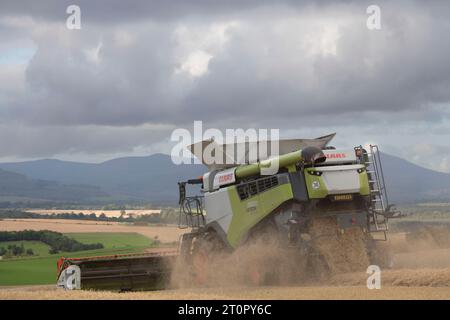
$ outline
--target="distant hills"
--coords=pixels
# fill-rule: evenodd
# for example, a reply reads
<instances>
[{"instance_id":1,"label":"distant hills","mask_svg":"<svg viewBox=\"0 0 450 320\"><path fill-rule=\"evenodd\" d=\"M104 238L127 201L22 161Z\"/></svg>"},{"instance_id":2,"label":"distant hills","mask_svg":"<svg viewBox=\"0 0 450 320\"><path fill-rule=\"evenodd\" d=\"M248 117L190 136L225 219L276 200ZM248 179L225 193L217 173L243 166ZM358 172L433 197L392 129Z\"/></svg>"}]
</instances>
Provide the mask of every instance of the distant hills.
<instances>
[{"instance_id":1,"label":"distant hills","mask_svg":"<svg viewBox=\"0 0 450 320\"><path fill-rule=\"evenodd\" d=\"M119 158L97 164L72 162L48 159L22 162L0 164L0 169L20 174L30 179L51 181L68 186L83 185L89 190L94 187L103 193L99 200L104 201L145 201L157 204L176 204L178 197L178 181L185 180L202 175L206 170L203 165L191 164L174 165L169 155L157 154L151 156L141 157L131 157ZM93 194L94 198L87 195L80 195L79 202L92 201L97 195ZM4 186L1 190L8 189L0 177L0 186ZM0 196L4 195L0 191Z\"/></svg>"},{"instance_id":2,"label":"distant hills","mask_svg":"<svg viewBox=\"0 0 450 320\"><path fill-rule=\"evenodd\" d=\"M398 203L431 202L450 202L450 174L439 172L424 168L398 157L382 153L381 156L386 184L391 202Z\"/></svg>"},{"instance_id":3,"label":"distant hills","mask_svg":"<svg viewBox=\"0 0 450 320\"><path fill-rule=\"evenodd\" d=\"M0 169L0 195L3 199L29 201L41 200L63 202L77 202L81 199L88 202L110 197L109 195L98 187L87 185L77 185L75 184L67 185L52 181L36 179L31 179L21 174Z\"/></svg>"},{"instance_id":4,"label":"distant hills","mask_svg":"<svg viewBox=\"0 0 450 320\"><path fill-rule=\"evenodd\" d=\"M20 198L82 203L96 201L104 202L123 201L146 201L156 204L176 204L178 193L177 181L194 178L204 173L206 169L203 165L193 164L174 165L169 156L161 153L144 157L124 157L96 164L83 163L46 159L42 160L0 164L0 198ZM450 201L450 174L441 173L420 167L405 160L388 154L382 154L384 173L391 202L402 203L433 201Z\"/></svg>"}]
</instances>

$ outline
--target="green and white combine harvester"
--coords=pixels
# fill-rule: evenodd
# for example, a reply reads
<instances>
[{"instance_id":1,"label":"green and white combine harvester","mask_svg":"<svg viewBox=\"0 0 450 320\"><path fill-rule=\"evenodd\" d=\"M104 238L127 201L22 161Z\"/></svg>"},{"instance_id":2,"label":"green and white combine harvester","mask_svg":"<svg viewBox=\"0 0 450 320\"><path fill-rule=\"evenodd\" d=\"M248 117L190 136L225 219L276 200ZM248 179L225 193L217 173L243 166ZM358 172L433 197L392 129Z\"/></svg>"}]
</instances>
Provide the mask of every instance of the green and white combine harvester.
<instances>
[{"instance_id":1,"label":"green and white combine harvester","mask_svg":"<svg viewBox=\"0 0 450 320\"><path fill-rule=\"evenodd\" d=\"M278 141L278 156L259 159L254 163L238 158L240 164L235 164L231 161L224 161L225 165L205 163L202 150L215 141L204 141L189 147L192 152L207 165L209 170L201 177L179 183L180 227L191 229L181 237L178 249L170 251L150 254L81 258L61 258L58 263L58 286L70 289L152 290L169 287L173 265L182 265L186 272L187 282L193 285L208 285L208 265L215 256L230 254L239 248L254 243L276 245L291 252L301 252L301 256L312 275L321 276L332 268L326 255L316 247L317 239L328 235L313 233L313 226L324 221L333 228L324 228L333 236L330 241L337 241L350 230L357 230L361 235L371 263L381 265L387 260L377 246L378 240L386 240L389 219L399 215L388 202L380 156L377 145L371 145L366 148L357 146L349 150L339 150L327 145L335 134L318 138L283 140ZM255 265L249 267L249 284L266 284L267 279L275 280L264 274L257 274L271 271L260 269ZM230 147L235 149L236 145L214 145L215 150L226 158ZM264 169L272 166L276 160L279 169L271 175L263 175ZM188 195L187 185L200 186L200 195ZM245 144L245 153L248 158L252 148L259 148L259 142L255 144ZM338 247L337 251L347 249Z\"/></svg>"}]
</instances>

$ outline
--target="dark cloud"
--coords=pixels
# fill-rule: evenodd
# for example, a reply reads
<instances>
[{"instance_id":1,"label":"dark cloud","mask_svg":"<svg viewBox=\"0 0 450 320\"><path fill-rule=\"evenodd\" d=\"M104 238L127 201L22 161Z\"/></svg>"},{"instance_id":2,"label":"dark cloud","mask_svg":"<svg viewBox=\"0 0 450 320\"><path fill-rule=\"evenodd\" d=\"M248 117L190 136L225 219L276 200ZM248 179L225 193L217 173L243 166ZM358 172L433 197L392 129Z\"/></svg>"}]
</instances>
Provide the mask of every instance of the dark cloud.
<instances>
[{"instance_id":1,"label":"dark cloud","mask_svg":"<svg viewBox=\"0 0 450 320\"><path fill-rule=\"evenodd\" d=\"M341 130L349 134L360 131L358 124L376 119L383 128L422 123L432 127L447 119L450 96L450 45L448 17L450 10L448 2L423 3L419 1L381 2L382 30L372 32L366 28L366 8L369 2L349 1L326 1L318 5L311 1L284 1L274 4L270 1L114 1L77 1L82 9L82 30L71 31L65 28L65 8L73 1L3 1L0 5L0 47L13 51L31 45L36 52L29 62L15 69L6 62L8 74L0 75L0 81L9 83L0 88L0 125L17 147L4 147L0 156L28 157L67 153L107 153L122 152L161 141L171 131L166 128L150 132L138 129L146 125L190 126L194 120L204 120L206 125L222 128L247 127L277 127L306 134ZM13 126L22 128L23 134L11 134ZM26 134L33 134L36 139L25 141ZM91 138L86 144L85 129ZM365 136L372 137L377 135L368 131ZM445 124L439 130L450 131Z\"/></svg>"},{"instance_id":2,"label":"dark cloud","mask_svg":"<svg viewBox=\"0 0 450 320\"><path fill-rule=\"evenodd\" d=\"M128 154L132 153L137 149L142 149L146 151L158 151L149 147L149 142L167 141L167 136L170 135L171 127L162 125L154 126L146 125L135 127L113 127L107 126L100 128L93 126L75 126L70 127L64 126L39 127L19 126L0 126L0 147L2 154L12 158L38 158L56 154L61 155L73 154L94 155ZM171 149L162 149L166 152Z\"/></svg>"},{"instance_id":3,"label":"dark cloud","mask_svg":"<svg viewBox=\"0 0 450 320\"><path fill-rule=\"evenodd\" d=\"M48 21L61 21L65 16L66 8L70 5L74 4L81 7L83 15L89 23L113 24L141 20L146 20L150 19L160 21L164 21L168 19L178 19L186 16L217 15L221 15L250 10L269 5L273 5L273 1L267 0L234 0L222 1L200 0L175 0L171 1L151 0L134 0L130 1L114 0L80 0L76 1L70 0L53 0L41 1L27 0L23 1L7 0L3 0L0 6L0 12L5 15L9 14L18 15L30 15L38 19ZM313 3L313 0L283 0L278 3L286 6L286 4L292 7L300 7L306 4Z\"/></svg>"}]
</instances>

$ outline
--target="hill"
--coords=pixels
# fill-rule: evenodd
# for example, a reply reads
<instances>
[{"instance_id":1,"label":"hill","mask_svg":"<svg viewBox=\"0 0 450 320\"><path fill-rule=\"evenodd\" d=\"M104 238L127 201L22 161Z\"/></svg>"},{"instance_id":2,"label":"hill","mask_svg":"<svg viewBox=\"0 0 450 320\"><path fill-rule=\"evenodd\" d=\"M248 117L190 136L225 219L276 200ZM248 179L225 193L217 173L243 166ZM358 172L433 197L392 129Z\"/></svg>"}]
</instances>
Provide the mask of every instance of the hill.
<instances>
[{"instance_id":1,"label":"hill","mask_svg":"<svg viewBox=\"0 0 450 320\"><path fill-rule=\"evenodd\" d=\"M178 196L177 182L199 176L205 172L204 166L196 164L190 165L185 164L175 165L171 160L169 155L156 154L151 156L141 157L129 157L119 158L97 164L89 163L81 163L49 159L12 163L6 163L0 164L1 169L21 174L33 179L45 179L64 184L87 185L95 186L116 199L143 200L158 204L172 204L176 203Z\"/></svg>"},{"instance_id":2,"label":"hill","mask_svg":"<svg viewBox=\"0 0 450 320\"><path fill-rule=\"evenodd\" d=\"M199 176L206 171L204 165L194 164L174 165L169 156L161 153L149 156L141 157L129 157L119 158L97 164L91 163L83 163L46 159L42 160L0 164L0 169L7 170L11 172L2 171L0 177L0 195L36 195L45 196L48 192L52 192L52 198L59 199L78 198L82 200L90 197L111 196L115 199L143 200L158 204L175 204L178 196L177 182ZM396 203L405 203L429 201L450 201L450 174L433 171L419 166L400 158L383 153L381 157L390 200Z\"/></svg>"},{"instance_id":3,"label":"hill","mask_svg":"<svg viewBox=\"0 0 450 320\"><path fill-rule=\"evenodd\" d=\"M446 202L450 201L450 174L435 171L421 167L403 159L382 152L381 156L386 184L392 202L399 203L425 202L438 201Z\"/></svg>"},{"instance_id":4,"label":"hill","mask_svg":"<svg viewBox=\"0 0 450 320\"><path fill-rule=\"evenodd\" d=\"M0 169L0 196L4 199L12 198L20 200L27 200L29 201L42 200L68 202L78 201L82 200L88 202L101 198L108 197L108 194L104 192L98 187L87 185L64 184L53 181L38 179L31 179L22 174L7 171Z\"/></svg>"}]
</instances>

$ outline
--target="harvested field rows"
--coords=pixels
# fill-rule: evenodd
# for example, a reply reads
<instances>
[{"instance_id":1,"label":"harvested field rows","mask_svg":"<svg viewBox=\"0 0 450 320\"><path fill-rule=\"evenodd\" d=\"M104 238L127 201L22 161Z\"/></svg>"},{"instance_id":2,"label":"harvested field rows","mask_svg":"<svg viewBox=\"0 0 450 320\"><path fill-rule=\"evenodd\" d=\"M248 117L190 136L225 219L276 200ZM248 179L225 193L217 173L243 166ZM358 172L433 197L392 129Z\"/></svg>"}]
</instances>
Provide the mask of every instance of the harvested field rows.
<instances>
[{"instance_id":1,"label":"harvested field rows","mask_svg":"<svg viewBox=\"0 0 450 320\"><path fill-rule=\"evenodd\" d=\"M133 232L138 233L153 239L156 237L163 242L173 242L178 240L180 236L184 231L175 226L138 226L123 224L116 222L110 222L70 220L58 219L51 220L47 219L5 219L0 221L0 231L19 231L28 229L31 230L49 230L64 233L80 233L103 232L115 233L120 232L124 232L128 233Z\"/></svg>"},{"instance_id":2,"label":"harvested field rows","mask_svg":"<svg viewBox=\"0 0 450 320\"><path fill-rule=\"evenodd\" d=\"M161 291L119 293L113 292L73 291L56 290L55 285L47 286L19 287L0 289L0 299L158 299L450 299L450 249L443 248L428 240L412 242L405 241L405 234L392 234L388 243L394 254L394 269L382 270L381 278L382 288L378 290L368 290L366 284L368 275L364 272L357 272L340 270L325 282L307 282L301 285L286 286L242 287L242 283L228 283L224 285L211 284L212 288L186 288ZM152 238L156 236L161 240L167 242L176 241L182 232L175 227L152 226L148 227L126 225L108 222L79 221L32 219L34 220L6 220L0 221L0 230L46 229L63 232L136 232Z\"/></svg>"},{"instance_id":3,"label":"harvested field rows","mask_svg":"<svg viewBox=\"0 0 450 320\"><path fill-rule=\"evenodd\" d=\"M78 291L64 291L52 289L0 289L0 299L61 299L65 300L76 299L89 299L93 300L110 299L164 299L180 299L184 300L203 299L241 299L274 300L280 299L291 300L316 299L322 300L333 299L428 299L450 299L450 287L397 287L385 286L378 290L369 290L363 286L342 286L338 287L326 286L312 286L310 287L270 287L248 288L219 288L170 290L147 292L130 292L126 293L108 292Z\"/></svg>"}]
</instances>

